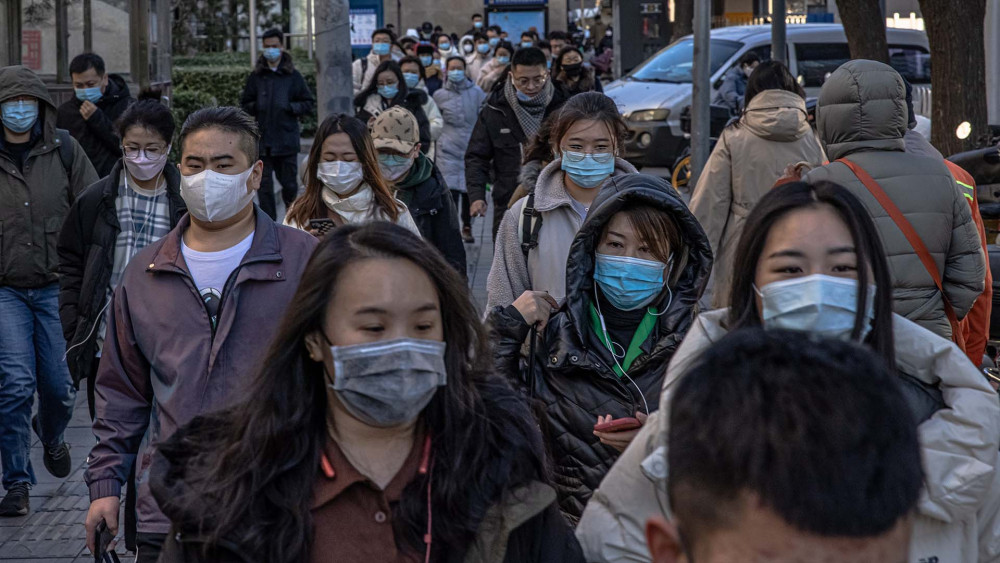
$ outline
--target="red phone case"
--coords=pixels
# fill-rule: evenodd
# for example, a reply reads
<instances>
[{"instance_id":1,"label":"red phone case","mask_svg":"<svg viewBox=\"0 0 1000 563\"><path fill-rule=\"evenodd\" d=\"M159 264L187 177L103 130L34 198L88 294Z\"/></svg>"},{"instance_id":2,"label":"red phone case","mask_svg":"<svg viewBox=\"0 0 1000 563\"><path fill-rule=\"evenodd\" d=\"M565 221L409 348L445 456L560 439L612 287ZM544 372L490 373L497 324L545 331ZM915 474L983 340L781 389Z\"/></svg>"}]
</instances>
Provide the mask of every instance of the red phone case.
<instances>
[{"instance_id":1,"label":"red phone case","mask_svg":"<svg viewBox=\"0 0 1000 563\"><path fill-rule=\"evenodd\" d=\"M639 428L643 425L639 420L633 417L626 417L612 420L611 421L595 425L593 430L603 432L614 432L625 431Z\"/></svg>"}]
</instances>

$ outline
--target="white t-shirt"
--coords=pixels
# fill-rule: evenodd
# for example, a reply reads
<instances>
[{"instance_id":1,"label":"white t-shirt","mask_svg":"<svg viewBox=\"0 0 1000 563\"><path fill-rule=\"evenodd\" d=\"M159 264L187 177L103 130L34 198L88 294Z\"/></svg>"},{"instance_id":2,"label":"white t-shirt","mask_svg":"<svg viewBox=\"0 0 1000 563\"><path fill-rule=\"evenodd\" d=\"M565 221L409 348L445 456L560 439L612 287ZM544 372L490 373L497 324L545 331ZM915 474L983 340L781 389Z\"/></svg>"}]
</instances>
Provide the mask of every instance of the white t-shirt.
<instances>
[{"instance_id":1,"label":"white t-shirt","mask_svg":"<svg viewBox=\"0 0 1000 563\"><path fill-rule=\"evenodd\" d=\"M230 248L214 252L204 252L193 250L186 245L182 236L182 255L187 265L192 278L204 301L212 320L213 328L216 324L218 311L224 287L231 273L237 268L252 244L254 234L252 231L246 238Z\"/></svg>"}]
</instances>

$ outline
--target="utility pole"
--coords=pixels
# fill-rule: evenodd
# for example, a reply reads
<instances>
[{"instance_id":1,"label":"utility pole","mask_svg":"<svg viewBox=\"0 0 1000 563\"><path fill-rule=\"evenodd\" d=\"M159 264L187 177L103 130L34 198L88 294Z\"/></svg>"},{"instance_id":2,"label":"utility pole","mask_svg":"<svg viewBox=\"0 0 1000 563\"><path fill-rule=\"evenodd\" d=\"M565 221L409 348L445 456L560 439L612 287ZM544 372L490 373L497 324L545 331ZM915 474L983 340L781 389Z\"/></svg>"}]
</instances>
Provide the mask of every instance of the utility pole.
<instances>
[{"instance_id":1,"label":"utility pole","mask_svg":"<svg viewBox=\"0 0 1000 563\"><path fill-rule=\"evenodd\" d=\"M92 0L83 0L83 48L84 52L93 52L93 40L92 17Z\"/></svg>"},{"instance_id":2,"label":"utility pole","mask_svg":"<svg viewBox=\"0 0 1000 563\"><path fill-rule=\"evenodd\" d=\"M694 187L709 157L710 115L710 25L710 1L695 1L693 19L694 40L692 81L693 85L692 97L691 148L691 174L689 185Z\"/></svg>"},{"instance_id":3,"label":"utility pole","mask_svg":"<svg viewBox=\"0 0 1000 563\"><path fill-rule=\"evenodd\" d=\"M785 0L773 0L772 27L772 50L771 59L787 65L786 52L786 15L787 13Z\"/></svg>"},{"instance_id":4,"label":"utility pole","mask_svg":"<svg viewBox=\"0 0 1000 563\"><path fill-rule=\"evenodd\" d=\"M309 61L314 59L314 26L313 22L314 16L314 4L313 0L306 0L306 33L308 56Z\"/></svg>"},{"instance_id":5,"label":"utility pole","mask_svg":"<svg viewBox=\"0 0 1000 563\"><path fill-rule=\"evenodd\" d=\"M318 119L321 123L328 115L339 113L353 114L352 96L353 92L353 82L352 78L349 9L349 0L323 0L318 3L315 19L316 25L316 71Z\"/></svg>"},{"instance_id":6,"label":"utility pole","mask_svg":"<svg viewBox=\"0 0 1000 563\"><path fill-rule=\"evenodd\" d=\"M249 21L250 59L250 67L253 68L255 66L257 57L256 34L257 21L256 12L256 0L249 0Z\"/></svg>"}]
</instances>

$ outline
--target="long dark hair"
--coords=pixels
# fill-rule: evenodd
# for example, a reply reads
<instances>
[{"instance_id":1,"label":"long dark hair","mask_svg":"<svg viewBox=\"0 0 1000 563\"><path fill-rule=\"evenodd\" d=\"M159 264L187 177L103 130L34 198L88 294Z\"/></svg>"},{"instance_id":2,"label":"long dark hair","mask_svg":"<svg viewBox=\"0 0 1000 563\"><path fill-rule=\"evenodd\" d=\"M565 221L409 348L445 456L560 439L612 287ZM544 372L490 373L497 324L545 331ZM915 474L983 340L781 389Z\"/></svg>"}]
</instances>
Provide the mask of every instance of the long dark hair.
<instances>
[{"instance_id":1,"label":"long dark hair","mask_svg":"<svg viewBox=\"0 0 1000 563\"><path fill-rule=\"evenodd\" d=\"M439 389L419 419L431 439L432 471L418 475L405 488L393 516L395 536L402 548L422 552L427 521L427 485L432 478L433 557L466 553L486 512L507 490L546 477L542 440L529 412L513 389L493 374L487 335L464 282L435 249L412 232L387 222L343 226L325 237L312 255L265 358L243 401L220 413L197 418L188 428L203 428L201 432L180 432L181 438L169 440L159 448L167 459L183 458L189 494L169 501L187 507L195 507L210 547L222 541L235 541L244 552L255 554L257 560L271 563L307 561L314 531L310 511L322 450L328 439L326 382L323 363L310 360L305 339L321 330L342 273L368 258L402 258L416 265L431 279L440 301L448 384Z\"/></svg>"},{"instance_id":2,"label":"long dark hair","mask_svg":"<svg viewBox=\"0 0 1000 563\"><path fill-rule=\"evenodd\" d=\"M569 90L574 93L593 91L595 87L594 73L593 69L583 66L575 84L571 84L569 77L565 72L562 62L563 56L571 52L581 53L575 46L566 46L554 57L551 72L553 79L561 83Z\"/></svg>"},{"instance_id":3,"label":"long dark hair","mask_svg":"<svg viewBox=\"0 0 1000 563\"><path fill-rule=\"evenodd\" d=\"M760 93L766 90L783 90L794 93L805 99L806 93L783 63L779 61L771 60L758 64L748 79L745 91L742 113L739 120L734 120L730 126L738 128L743 120L752 99Z\"/></svg>"},{"instance_id":4,"label":"long dark hair","mask_svg":"<svg viewBox=\"0 0 1000 563\"><path fill-rule=\"evenodd\" d=\"M522 164L526 164L531 161L536 160L547 164L555 158L553 152L551 141L551 135L553 124L558 116L556 111L544 119L536 135L532 136L525 150L522 160Z\"/></svg>"},{"instance_id":5,"label":"long dark hair","mask_svg":"<svg viewBox=\"0 0 1000 563\"><path fill-rule=\"evenodd\" d=\"M617 106L611 98L599 92L585 92L573 96L554 114L558 116L552 124L551 137L552 144L558 146L562 138L573 124L582 120L592 120L602 122L607 125L612 137L615 156L620 156L624 148L628 127Z\"/></svg>"},{"instance_id":6,"label":"long dark hair","mask_svg":"<svg viewBox=\"0 0 1000 563\"><path fill-rule=\"evenodd\" d=\"M793 211L830 206L844 222L851 233L857 258L858 298L856 316L851 338L857 340L862 332L870 282L875 284L874 315L871 331L865 341L891 366L895 366L892 324L892 286L890 272L878 231L863 204L843 186L828 182L807 183L793 182L772 188L758 202L749 215L735 253L728 325L730 331L762 324L754 287L757 266L771 228L779 220ZM870 266L873 280L869 280L869 272L865 265Z\"/></svg>"},{"instance_id":7,"label":"long dark hair","mask_svg":"<svg viewBox=\"0 0 1000 563\"><path fill-rule=\"evenodd\" d=\"M354 105L358 108L363 108L369 96L376 93L378 88L377 83L378 77L382 72L389 71L393 73L397 77L398 83L398 94L391 100L390 105L394 106L402 103L408 94L408 88L406 84L400 67L398 63L392 60L386 60L379 64L375 70L371 81L368 86L359 93L354 99Z\"/></svg>"},{"instance_id":8,"label":"long dark hair","mask_svg":"<svg viewBox=\"0 0 1000 563\"><path fill-rule=\"evenodd\" d=\"M303 179L306 188L304 193L294 201L288 211L288 216L292 223L302 228L306 227L310 219L323 218L327 217L327 208L321 197L323 185L317 176L318 165L322 161L323 143L330 136L337 133L344 133L348 135L363 170L363 183L370 187L374 195L373 205L392 221L397 221L402 211L402 207L396 200L388 183L384 178L378 165L377 154L367 127L360 119L344 114L335 114L326 118L319 127L310 150Z\"/></svg>"}]
</instances>

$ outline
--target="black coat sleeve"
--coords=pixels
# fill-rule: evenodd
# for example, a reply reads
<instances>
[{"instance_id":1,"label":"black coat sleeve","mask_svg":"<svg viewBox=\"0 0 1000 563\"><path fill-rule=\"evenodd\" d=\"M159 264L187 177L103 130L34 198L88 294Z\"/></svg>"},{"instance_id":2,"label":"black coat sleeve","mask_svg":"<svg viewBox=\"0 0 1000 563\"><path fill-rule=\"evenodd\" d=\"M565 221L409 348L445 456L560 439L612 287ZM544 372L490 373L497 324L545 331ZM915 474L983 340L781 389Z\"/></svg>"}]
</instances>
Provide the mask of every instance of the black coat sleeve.
<instances>
[{"instance_id":1,"label":"black coat sleeve","mask_svg":"<svg viewBox=\"0 0 1000 563\"><path fill-rule=\"evenodd\" d=\"M527 383L522 376L520 368L520 350L531 329L517 309L512 304L505 307L497 306L490 312L487 319L493 344L494 364L496 373L505 378L514 388L527 392Z\"/></svg>"},{"instance_id":2,"label":"black coat sleeve","mask_svg":"<svg viewBox=\"0 0 1000 563\"><path fill-rule=\"evenodd\" d=\"M462 240L457 211L450 193L446 191L441 195L440 213L432 223L433 232L431 238L434 244L442 253L446 259L461 275L463 279L467 279L467 264L465 248Z\"/></svg>"},{"instance_id":3,"label":"black coat sleeve","mask_svg":"<svg viewBox=\"0 0 1000 563\"><path fill-rule=\"evenodd\" d=\"M544 563L553 562L570 563L585 562L582 550L572 530L563 517L558 508L557 503L553 502L545 510L512 531L508 539L507 550L504 560L505 563Z\"/></svg>"},{"instance_id":4,"label":"black coat sleeve","mask_svg":"<svg viewBox=\"0 0 1000 563\"><path fill-rule=\"evenodd\" d=\"M59 313L65 339L68 343L74 335L79 317L78 306L85 268L85 252L87 241L93 226L89 229L84 228L80 204L87 202L78 198L71 207L61 229L57 243L59 282Z\"/></svg>"},{"instance_id":5,"label":"black coat sleeve","mask_svg":"<svg viewBox=\"0 0 1000 563\"><path fill-rule=\"evenodd\" d=\"M465 155L466 180L469 202L486 201L486 186L490 178L490 168L493 152L493 146L489 131L488 125L482 113L489 110L484 106L474 127Z\"/></svg>"},{"instance_id":6,"label":"black coat sleeve","mask_svg":"<svg viewBox=\"0 0 1000 563\"><path fill-rule=\"evenodd\" d=\"M255 116L257 115L256 101L257 101L257 79L256 74L252 72L248 78L240 99L240 104L243 110L250 115Z\"/></svg>"},{"instance_id":7,"label":"black coat sleeve","mask_svg":"<svg viewBox=\"0 0 1000 563\"><path fill-rule=\"evenodd\" d=\"M306 82L301 74L296 70L294 74L295 79L292 92L289 97L291 109L294 115L298 117L304 116L312 112L315 105L315 100Z\"/></svg>"}]
</instances>

